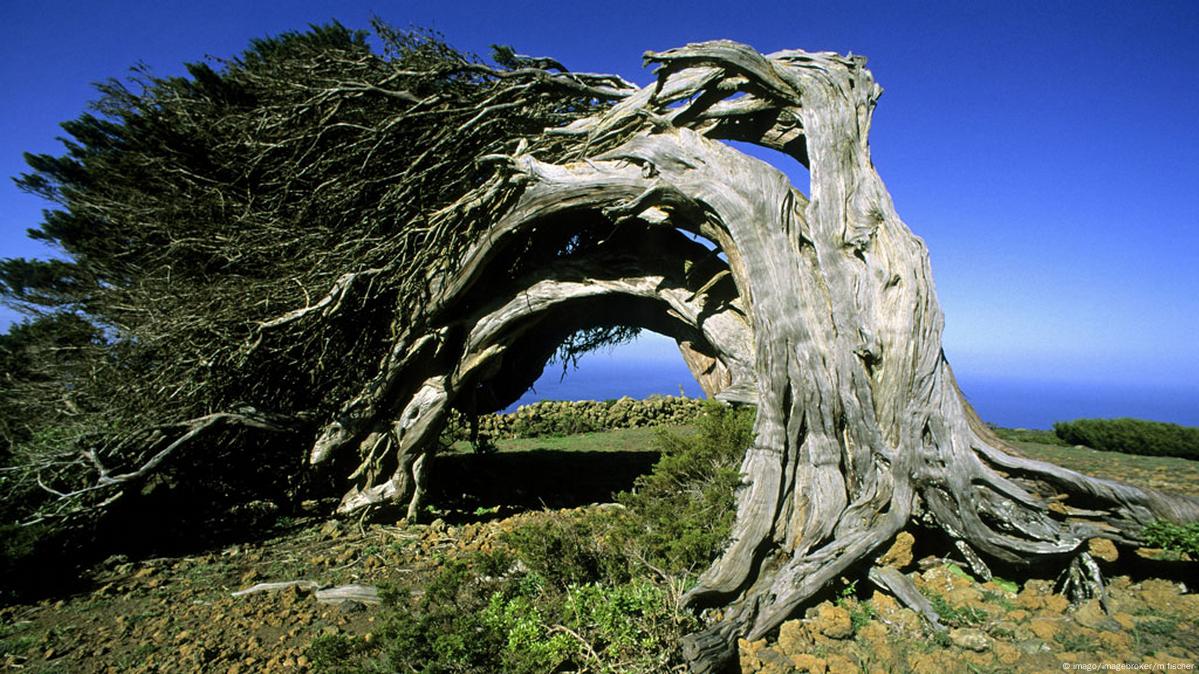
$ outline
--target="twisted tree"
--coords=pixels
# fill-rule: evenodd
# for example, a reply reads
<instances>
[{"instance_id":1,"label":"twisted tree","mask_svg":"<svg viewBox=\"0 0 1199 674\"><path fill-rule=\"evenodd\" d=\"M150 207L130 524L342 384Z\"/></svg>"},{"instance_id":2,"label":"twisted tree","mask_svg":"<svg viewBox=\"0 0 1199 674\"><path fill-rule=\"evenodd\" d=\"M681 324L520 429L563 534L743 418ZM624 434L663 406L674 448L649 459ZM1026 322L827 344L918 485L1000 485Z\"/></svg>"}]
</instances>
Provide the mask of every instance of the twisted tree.
<instances>
[{"instance_id":1,"label":"twisted tree","mask_svg":"<svg viewBox=\"0 0 1199 674\"><path fill-rule=\"evenodd\" d=\"M981 575L990 562L1029 566L1047 559L1069 568L1071 592L1102 594L1102 583L1082 544L1095 535L1134 545L1149 521L1199 519L1199 502L1093 478L1018 456L986 429L960 394L941 348L942 323L924 245L901 220L870 159L868 133L879 90L862 58L791 50L764 55L736 42L715 41L647 55L657 79L640 89L615 76L570 73L555 62L498 51L500 67L486 66L430 40L379 29L390 48L386 59L372 54L360 37L336 27L262 43L220 72L196 66L190 79L151 80L139 95L110 84L101 108L111 120L91 118L69 130L82 140L65 159L35 158L26 185L64 204L40 231L73 255L73 265L39 286L7 267L7 293L29 304L78 307L106 327L113 345L135 354L104 365L138 384L122 415L156 427L152 438L134 433L81 435L71 479L92 483L54 492L72 502L120 489L106 461L124 461L132 483L220 423L308 437L307 461L347 480L340 513L398 504L417 514L436 438L453 408L479 414L513 402L557 352L577 353L646 327L673 337L706 393L730 402L756 405L755 441L745 452L736 524L727 548L687 597L693 607L722 607L721 617L684 644L695 671L714 671L732 655L737 637L760 639L851 566L867 566L902 529L917 523L942 529ZM783 152L810 169L810 194L803 194L777 169L725 143L742 140ZM915 607L928 609L904 576L875 568L869 577Z\"/></svg>"}]
</instances>

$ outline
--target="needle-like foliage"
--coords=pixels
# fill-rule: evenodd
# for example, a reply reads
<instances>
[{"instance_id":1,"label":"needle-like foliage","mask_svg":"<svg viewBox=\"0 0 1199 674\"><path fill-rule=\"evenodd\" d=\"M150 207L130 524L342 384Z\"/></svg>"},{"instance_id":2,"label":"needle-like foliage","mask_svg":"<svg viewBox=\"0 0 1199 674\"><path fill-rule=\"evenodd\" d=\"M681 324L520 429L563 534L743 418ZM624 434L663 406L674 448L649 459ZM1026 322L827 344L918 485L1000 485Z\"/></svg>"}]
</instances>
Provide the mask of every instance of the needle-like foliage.
<instances>
[{"instance_id":1,"label":"needle-like foliage","mask_svg":"<svg viewBox=\"0 0 1199 674\"><path fill-rule=\"evenodd\" d=\"M60 250L57 260L0 260L0 298L33 318L7 338L3 375L10 385L0 410L5 452L22 443L27 447L5 480L42 480L47 493L79 506L76 490L88 487L86 503L110 496L111 489L89 490L94 479L133 474L165 448L155 435L225 413L221 424L298 432L326 419L375 371L393 343L427 323L430 289L456 265L466 247L516 189L479 158L514 151L522 138L546 159L563 159L572 146L542 132L591 113L623 95L629 86L617 78L547 71L502 48L499 67L455 50L431 33L398 31L377 22L373 36L333 24L255 41L241 56L187 65L186 76L160 77L141 67L128 80L103 82L91 111L64 125L63 155L28 155L29 172L16 182L55 205L29 234ZM76 334L68 367L48 368L40 353L66 338ZM30 440L53 435L53 441L29 448ZM605 332L580 346L604 343Z\"/></svg>"}]
</instances>

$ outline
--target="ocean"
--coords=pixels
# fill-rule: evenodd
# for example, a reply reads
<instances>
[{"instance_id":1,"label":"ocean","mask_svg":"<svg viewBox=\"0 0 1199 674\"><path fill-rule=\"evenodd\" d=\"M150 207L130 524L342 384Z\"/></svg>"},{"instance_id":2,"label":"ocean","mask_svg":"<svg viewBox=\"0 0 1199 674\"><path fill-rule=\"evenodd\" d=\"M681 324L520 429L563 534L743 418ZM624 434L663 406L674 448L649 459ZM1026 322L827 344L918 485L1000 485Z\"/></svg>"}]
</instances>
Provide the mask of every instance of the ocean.
<instances>
[{"instance_id":1,"label":"ocean","mask_svg":"<svg viewBox=\"0 0 1199 674\"><path fill-rule=\"evenodd\" d=\"M983 419L1003 427L1049 429L1054 422L1082 418L1133 417L1199 427L1199 388L1139 386L981 377L958 371L959 385ZM577 368L563 371L561 365L549 365L534 387L508 409L539 400L605 400L627 396L640 399L654 394L702 396L702 392L680 359L628 359L583 357Z\"/></svg>"}]
</instances>

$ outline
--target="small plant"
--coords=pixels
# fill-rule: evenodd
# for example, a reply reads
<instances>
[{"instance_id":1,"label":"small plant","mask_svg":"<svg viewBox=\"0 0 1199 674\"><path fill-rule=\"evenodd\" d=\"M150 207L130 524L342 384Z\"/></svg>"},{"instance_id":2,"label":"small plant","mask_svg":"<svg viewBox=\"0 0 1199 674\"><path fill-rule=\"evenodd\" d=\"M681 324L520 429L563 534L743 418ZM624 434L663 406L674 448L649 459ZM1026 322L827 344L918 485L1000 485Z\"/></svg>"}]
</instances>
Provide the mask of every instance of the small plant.
<instances>
[{"instance_id":1,"label":"small plant","mask_svg":"<svg viewBox=\"0 0 1199 674\"><path fill-rule=\"evenodd\" d=\"M22 635L0 635L0 658L12 655L14 656L23 654L37 644L37 636L30 634L24 634Z\"/></svg>"},{"instance_id":2,"label":"small plant","mask_svg":"<svg viewBox=\"0 0 1199 674\"><path fill-rule=\"evenodd\" d=\"M1012 581L1001 578L996 576L992 578L992 583L1004 591L1013 594L1018 593L1020 589L1018 584Z\"/></svg>"},{"instance_id":3,"label":"small plant","mask_svg":"<svg viewBox=\"0 0 1199 674\"><path fill-rule=\"evenodd\" d=\"M1199 558L1199 523L1195 522L1184 524L1177 524L1160 520L1152 523L1144 529L1142 533L1147 543L1153 546L1176 552L1185 553L1194 558Z\"/></svg>"},{"instance_id":4,"label":"small plant","mask_svg":"<svg viewBox=\"0 0 1199 674\"><path fill-rule=\"evenodd\" d=\"M550 584L561 591L570 586L605 580L621 581L627 578L629 561L614 541L613 532L622 513L606 511L585 511L537 518L505 534L501 539L531 570L547 579Z\"/></svg>"},{"instance_id":5,"label":"small plant","mask_svg":"<svg viewBox=\"0 0 1199 674\"><path fill-rule=\"evenodd\" d=\"M1008 597L1001 593L990 590L982 590L981 597L983 601L999 607L1005 612L1015 610L1017 607Z\"/></svg>"},{"instance_id":6,"label":"small plant","mask_svg":"<svg viewBox=\"0 0 1199 674\"><path fill-rule=\"evenodd\" d=\"M490 596L488 605L481 615L482 624L501 638L500 660L502 664L502 671L517 674L535 674L555 671L573 657L579 644L564 633L554 633L547 623L543 612L539 607L537 583L522 586L512 595L499 590Z\"/></svg>"},{"instance_id":7,"label":"small plant","mask_svg":"<svg viewBox=\"0 0 1199 674\"><path fill-rule=\"evenodd\" d=\"M404 588L389 588L382 593L387 611L380 634L384 647L383 660L388 670L433 674L437 672L457 672L467 674L486 674L496 671L502 656L504 636L484 621L483 616L493 594L509 581L486 576L479 567L481 559L473 556L465 558L448 558L438 573L429 581L423 594L416 598Z\"/></svg>"},{"instance_id":8,"label":"small plant","mask_svg":"<svg viewBox=\"0 0 1199 674\"><path fill-rule=\"evenodd\" d=\"M1065 651L1084 653L1095 653L1098 649L1098 645L1095 640L1085 635L1070 631L1064 631L1055 636L1055 640Z\"/></svg>"},{"instance_id":9,"label":"small plant","mask_svg":"<svg viewBox=\"0 0 1199 674\"><path fill-rule=\"evenodd\" d=\"M930 647L943 650L951 647L952 643L946 630L942 629L936 629L931 631L928 643Z\"/></svg>"},{"instance_id":10,"label":"small plant","mask_svg":"<svg viewBox=\"0 0 1199 674\"><path fill-rule=\"evenodd\" d=\"M858 580L848 581L842 580L844 586L840 591L835 602L836 605L846 610L850 615L853 630L857 632L877 615L872 605L868 602L859 601L856 597Z\"/></svg>"},{"instance_id":11,"label":"small plant","mask_svg":"<svg viewBox=\"0 0 1199 674\"><path fill-rule=\"evenodd\" d=\"M598 671L616 674L632 671L651 672L665 671L677 656L676 645L684 632L697 626L689 615L680 612L666 589L648 579L636 578L625 583L614 585L590 584L571 588L566 599L563 624L588 642L579 654L599 653Z\"/></svg>"},{"instance_id":12,"label":"small plant","mask_svg":"<svg viewBox=\"0 0 1199 674\"><path fill-rule=\"evenodd\" d=\"M314 639L306 650L306 654L312 663L313 669L317 674L348 674L357 671L347 664L364 649L360 641L350 636L339 634L325 634Z\"/></svg>"},{"instance_id":13,"label":"small plant","mask_svg":"<svg viewBox=\"0 0 1199 674\"><path fill-rule=\"evenodd\" d=\"M971 582L975 582L975 578L955 563L947 563L945 566L948 571L953 575Z\"/></svg>"},{"instance_id":14,"label":"small plant","mask_svg":"<svg viewBox=\"0 0 1199 674\"><path fill-rule=\"evenodd\" d=\"M1179 622L1176 618L1160 616L1159 614L1149 613L1154 619L1137 621L1132 631L1133 640L1138 649L1151 652L1167 647L1175 643L1179 626Z\"/></svg>"},{"instance_id":15,"label":"small plant","mask_svg":"<svg viewBox=\"0 0 1199 674\"><path fill-rule=\"evenodd\" d=\"M924 592L935 611L946 624L957 627L974 626L982 624L987 618L986 613L980 609L969 606L956 607L951 604L941 594L926 589Z\"/></svg>"},{"instance_id":16,"label":"small plant","mask_svg":"<svg viewBox=\"0 0 1199 674\"><path fill-rule=\"evenodd\" d=\"M475 517L482 518L498 514L500 508L497 506L486 507L480 506L475 509L473 513Z\"/></svg>"}]
</instances>

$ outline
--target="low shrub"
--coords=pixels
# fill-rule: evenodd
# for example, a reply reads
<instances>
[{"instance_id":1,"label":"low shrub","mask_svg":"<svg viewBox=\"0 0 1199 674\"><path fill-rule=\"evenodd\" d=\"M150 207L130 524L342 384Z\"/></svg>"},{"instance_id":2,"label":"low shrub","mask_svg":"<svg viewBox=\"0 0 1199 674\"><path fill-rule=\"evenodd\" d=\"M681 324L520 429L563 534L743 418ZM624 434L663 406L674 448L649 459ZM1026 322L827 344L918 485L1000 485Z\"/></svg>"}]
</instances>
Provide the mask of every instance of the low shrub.
<instances>
[{"instance_id":1,"label":"low shrub","mask_svg":"<svg viewBox=\"0 0 1199 674\"><path fill-rule=\"evenodd\" d=\"M439 573L425 594L415 599L411 593L394 593L387 598L388 612L380 635L384 650L373 658L355 657L358 647L352 640L342 639L314 645L309 652L323 656L338 654L342 659L312 657L317 673L405 671L423 674L487 674L500 671L511 674L541 674L558 671L590 671L604 674L657 673L681 664L678 642L685 630L693 629L698 623L678 610L676 598L656 581L645 578L568 585L565 589L556 588L538 573L513 566L502 577L484 576L477 557L451 563Z\"/></svg>"},{"instance_id":2,"label":"low shrub","mask_svg":"<svg viewBox=\"0 0 1199 674\"><path fill-rule=\"evenodd\" d=\"M1172 551L1185 553L1194 559L1199 559L1199 521L1186 524L1179 524L1163 521L1156 521L1146 527L1142 533L1147 543L1153 546Z\"/></svg>"},{"instance_id":3,"label":"low shrub","mask_svg":"<svg viewBox=\"0 0 1199 674\"><path fill-rule=\"evenodd\" d=\"M705 566L719 553L732 525L740 459L751 440L752 412L705 405L693 437L662 433L657 440L662 457L651 473L638 479L635 490L618 497L621 504L528 516L502 536L493 552L448 558L421 590L396 589L385 592L383 626L372 652L361 652L361 642L331 637L313 646L311 658L318 673L414 671L419 674L504 672L518 674L581 670L603 674L648 674L682 669L681 636L698 628L698 619L680 607L680 597L696 568Z\"/></svg>"},{"instance_id":4,"label":"low shrub","mask_svg":"<svg viewBox=\"0 0 1199 674\"><path fill-rule=\"evenodd\" d=\"M472 581L462 569L451 565L441 572L427 592L415 600L408 592L397 593L389 604L388 616L380 632L380 637L385 646L378 665L361 671L402 671L428 674L451 672L486 674L495 671L502 647L501 635L484 623L481 612L487 607L490 594L484 586L493 584ZM326 674L331 668L316 671Z\"/></svg>"},{"instance_id":5,"label":"low shrub","mask_svg":"<svg viewBox=\"0 0 1199 674\"><path fill-rule=\"evenodd\" d=\"M346 662L352 662L353 657L364 650L365 644L356 638L342 634L327 634L315 638L306 650L306 654L315 669L323 674L353 674L356 669L351 665L347 667Z\"/></svg>"},{"instance_id":6,"label":"low shrub","mask_svg":"<svg viewBox=\"0 0 1199 674\"><path fill-rule=\"evenodd\" d=\"M706 567L719 553L729 534L736 513L735 490L739 483L739 468L746 449L752 443L753 409L734 409L710 403L696 421L698 433L691 435L681 435L664 430L659 433L656 444L662 456L650 473L637 479L633 491L620 494L617 498L633 515L635 529L627 533L642 549L644 556L656 565L671 572L680 573Z\"/></svg>"},{"instance_id":7,"label":"low shrub","mask_svg":"<svg viewBox=\"0 0 1199 674\"><path fill-rule=\"evenodd\" d=\"M1059 438L1070 445L1082 445L1098 450L1153 456L1168 456L1192 459L1199 459L1199 428L1181 426L1176 424L1127 418L1111 419L1083 419L1054 423L1054 431Z\"/></svg>"},{"instance_id":8,"label":"low shrub","mask_svg":"<svg viewBox=\"0 0 1199 674\"><path fill-rule=\"evenodd\" d=\"M501 541L533 572L544 578L556 589L563 590L570 586L602 581L624 581L630 576L630 565L623 541L617 536L617 532L633 528L627 513L607 509L603 510L583 510L540 517L525 523L504 535Z\"/></svg>"}]
</instances>

